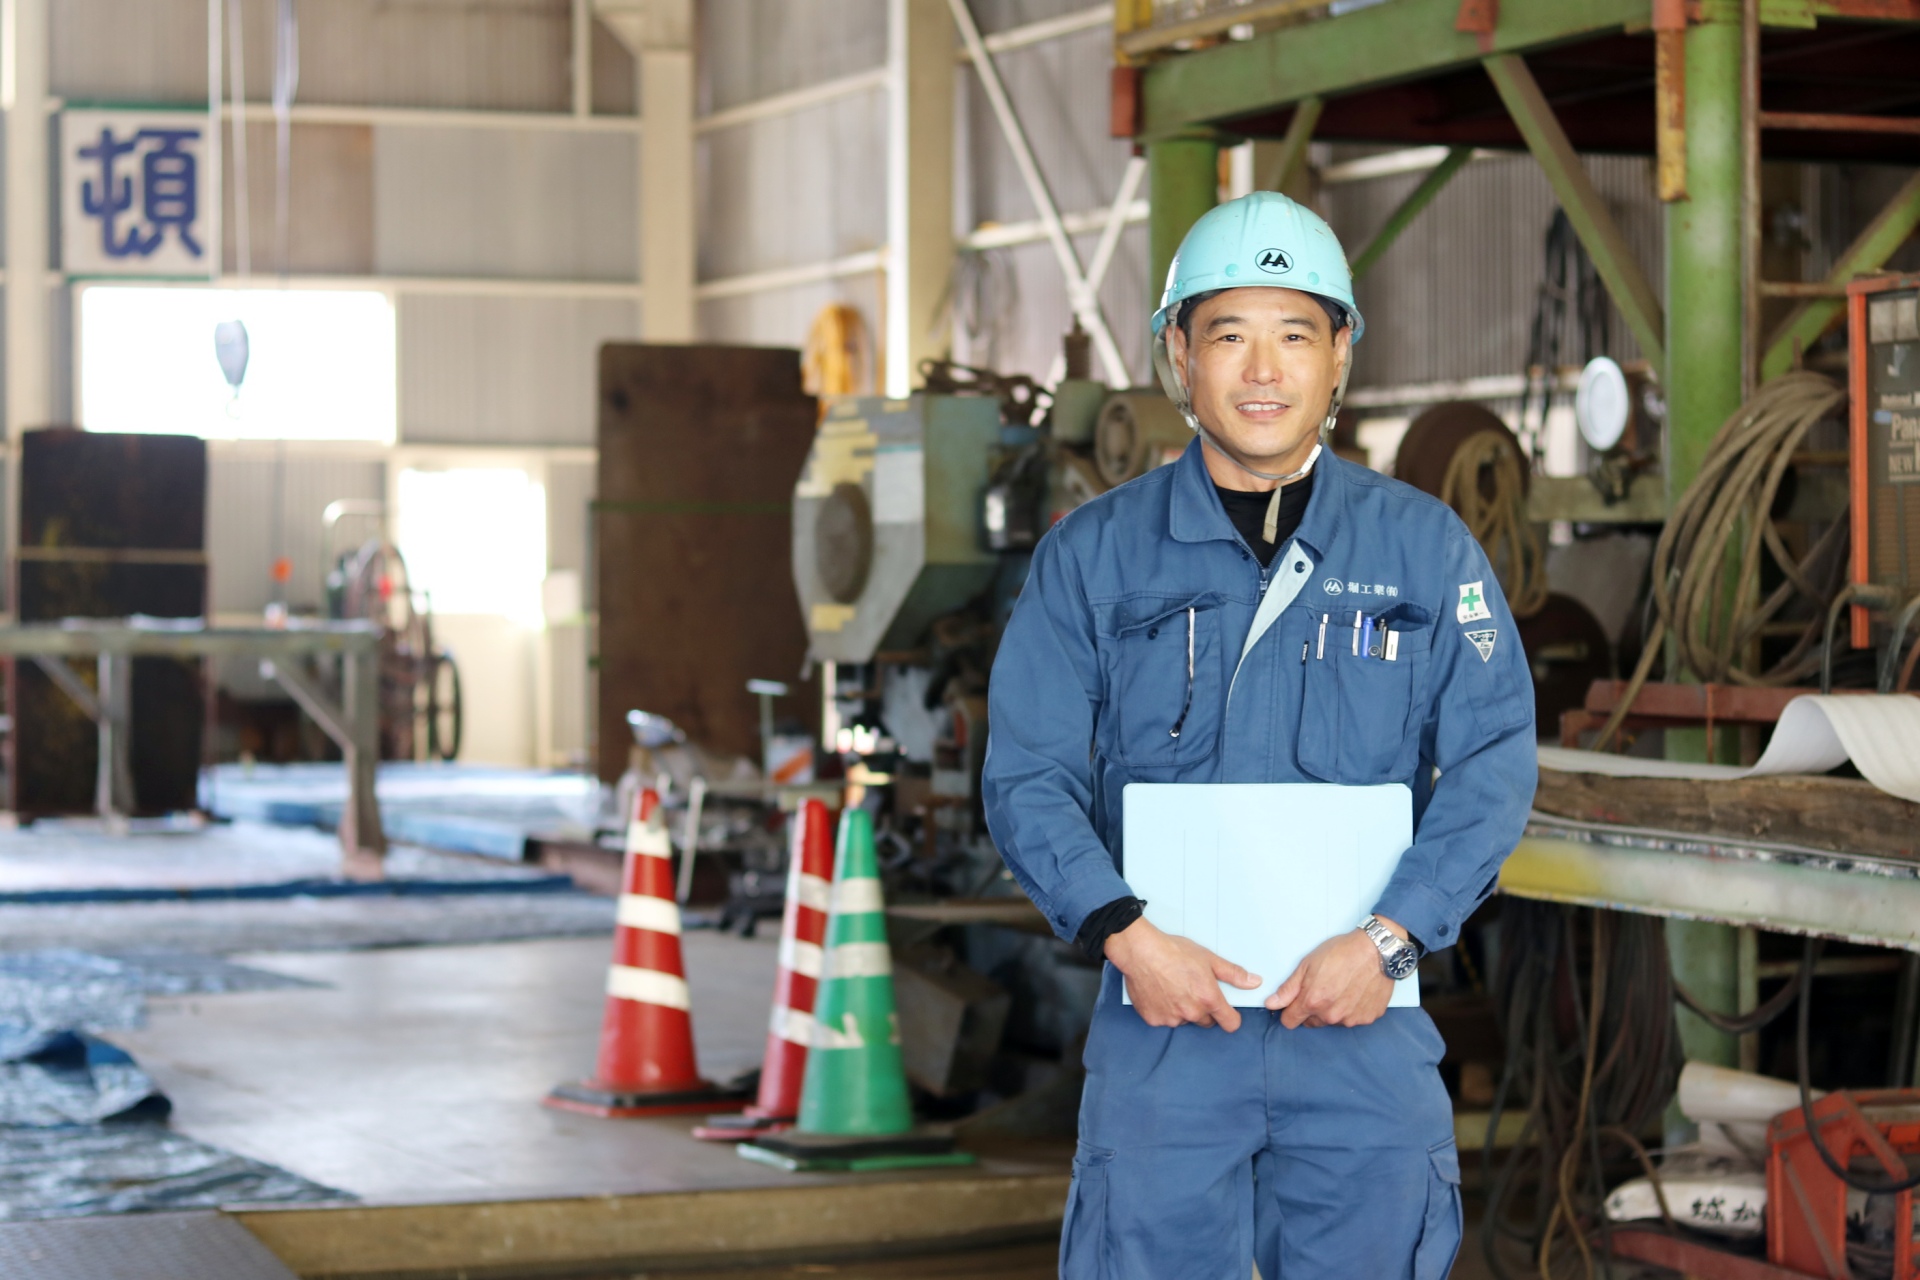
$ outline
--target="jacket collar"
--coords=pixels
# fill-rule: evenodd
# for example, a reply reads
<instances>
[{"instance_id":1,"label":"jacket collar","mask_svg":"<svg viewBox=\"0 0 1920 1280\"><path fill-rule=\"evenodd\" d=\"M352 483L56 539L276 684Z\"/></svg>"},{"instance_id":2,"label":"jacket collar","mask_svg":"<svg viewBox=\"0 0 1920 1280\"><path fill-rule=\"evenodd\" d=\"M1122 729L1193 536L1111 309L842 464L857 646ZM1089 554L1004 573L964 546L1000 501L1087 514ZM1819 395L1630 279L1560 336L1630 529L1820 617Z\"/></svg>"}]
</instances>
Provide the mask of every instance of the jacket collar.
<instances>
[{"instance_id":1,"label":"jacket collar","mask_svg":"<svg viewBox=\"0 0 1920 1280\"><path fill-rule=\"evenodd\" d=\"M1205 444L1197 436L1174 463L1170 490L1169 534L1180 542L1237 541L1238 536L1220 501L1202 455ZM1337 535L1348 499L1349 469L1358 465L1341 460L1330 446L1323 449L1314 469L1314 488L1296 536L1317 558L1324 556Z\"/></svg>"}]
</instances>

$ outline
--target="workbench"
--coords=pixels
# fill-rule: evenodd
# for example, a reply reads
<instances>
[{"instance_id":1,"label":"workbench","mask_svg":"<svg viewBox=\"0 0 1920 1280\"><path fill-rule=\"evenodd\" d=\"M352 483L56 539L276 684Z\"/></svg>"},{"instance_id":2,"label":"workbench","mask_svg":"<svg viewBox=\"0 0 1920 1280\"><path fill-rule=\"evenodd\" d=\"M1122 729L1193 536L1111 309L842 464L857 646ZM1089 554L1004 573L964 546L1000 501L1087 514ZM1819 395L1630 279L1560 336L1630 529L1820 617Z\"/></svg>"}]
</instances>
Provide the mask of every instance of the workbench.
<instances>
[{"instance_id":1,"label":"workbench","mask_svg":"<svg viewBox=\"0 0 1920 1280\"><path fill-rule=\"evenodd\" d=\"M263 676L276 681L341 750L348 777L349 799L339 825L345 875L361 879L379 879L386 846L375 791L375 771L379 755L378 666L379 627L367 622L321 622L293 624L285 628L205 626L197 620L134 618L124 619L69 619L63 622L0 627L0 657L32 660L97 726L99 748L95 793L95 811L108 824L121 823L135 807L127 751L133 659L138 656L186 659L257 658ZM333 654L340 659L342 696L338 702L305 670L304 659ZM76 657L95 661L96 686L88 686L68 663Z\"/></svg>"}]
</instances>

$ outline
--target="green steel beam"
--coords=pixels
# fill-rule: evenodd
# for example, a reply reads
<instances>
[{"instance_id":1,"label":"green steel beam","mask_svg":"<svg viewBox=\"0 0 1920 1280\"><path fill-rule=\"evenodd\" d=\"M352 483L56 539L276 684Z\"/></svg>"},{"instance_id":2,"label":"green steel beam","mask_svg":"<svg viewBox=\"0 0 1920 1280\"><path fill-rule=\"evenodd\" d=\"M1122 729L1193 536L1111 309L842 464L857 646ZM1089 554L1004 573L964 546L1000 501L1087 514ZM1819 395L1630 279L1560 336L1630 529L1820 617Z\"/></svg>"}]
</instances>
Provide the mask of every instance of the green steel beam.
<instances>
[{"instance_id":1,"label":"green steel beam","mask_svg":"<svg viewBox=\"0 0 1920 1280\"><path fill-rule=\"evenodd\" d=\"M1269 179L1262 187L1266 190L1285 192L1304 166L1314 131L1324 107L1324 100L1317 96L1310 96L1299 103L1280 143Z\"/></svg>"},{"instance_id":2,"label":"green steel beam","mask_svg":"<svg viewBox=\"0 0 1920 1280\"><path fill-rule=\"evenodd\" d=\"M1920 226L1920 173L1914 174L1839 258L1827 278L1829 284L1843 286L1856 275L1879 270ZM1761 380L1777 376L1792 367L1796 347L1804 352L1844 313L1844 297L1816 299L1793 310L1769 339L1761 364Z\"/></svg>"},{"instance_id":3,"label":"green steel beam","mask_svg":"<svg viewBox=\"0 0 1920 1280\"><path fill-rule=\"evenodd\" d=\"M1664 320L1660 302L1608 211L1523 59L1516 54L1497 54L1486 59L1485 66L1509 112L1546 175L1563 209L1656 377L1664 382L1666 363Z\"/></svg>"},{"instance_id":4,"label":"green steel beam","mask_svg":"<svg viewBox=\"0 0 1920 1280\"><path fill-rule=\"evenodd\" d=\"M1349 14L1291 26L1203 50L1167 57L1148 68L1143 82L1142 138L1151 139L1282 107L1311 96L1325 97L1471 66L1489 53L1513 52L1645 26L1651 22L1651 0L1504 0L1489 46L1483 48L1478 35L1455 30L1460 0L1396 0Z\"/></svg>"},{"instance_id":5,"label":"green steel beam","mask_svg":"<svg viewBox=\"0 0 1920 1280\"><path fill-rule=\"evenodd\" d=\"M1724 3L1705 9L1706 20L1690 27L1685 36L1687 198L1667 205L1667 289L1669 358L1666 478L1670 503L1692 481L1712 439L1741 403L1745 320L1741 239L1744 152L1741 122L1741 31L1738 5ZM1739 940L1736 930L1697 919L1669 921L1667 934L1674 975L1707 1006L1729 1014L1739 1011ZM1739 1063L1738 1041L1684 1010L1679 1014L1682 1043L1689 1057L1734 1067ZM1665 749L1671 759L1711 760L1714 748L1703 731L1668 732ZM1681 913L1710 920L1727 916L1701 910Z\"/></svg>"},{"instance_id":6,"label":"green steel beam","mask_svg":"<svg viewBox=\"0 0 1920 1280\"><path fill-rule=\"evenodd\" d=\"M1149 200L1148 231L1150 263L1149 286L1149 309L1157 309L1168 269L1186 233L1198 218L1217 204L1219 139L1210 133L1197 133L1154 141L1147 145Z\"/></svg>"},{"instance_id":7,"label":"green steel beam","mask_svg":"<svg viewBox=\"0 0 1920 1280\"><path fill-rule=\"evenodd\" d=\"M1440 164L1430 171L1388 218L1379 231L1353 261L1351 271L1356 280L1363 276L1392 245L1399 236L1438 194L1445 185L1473 158L1473 147L1457 147L1450 150Z\"/></svg>"}]
</instances>

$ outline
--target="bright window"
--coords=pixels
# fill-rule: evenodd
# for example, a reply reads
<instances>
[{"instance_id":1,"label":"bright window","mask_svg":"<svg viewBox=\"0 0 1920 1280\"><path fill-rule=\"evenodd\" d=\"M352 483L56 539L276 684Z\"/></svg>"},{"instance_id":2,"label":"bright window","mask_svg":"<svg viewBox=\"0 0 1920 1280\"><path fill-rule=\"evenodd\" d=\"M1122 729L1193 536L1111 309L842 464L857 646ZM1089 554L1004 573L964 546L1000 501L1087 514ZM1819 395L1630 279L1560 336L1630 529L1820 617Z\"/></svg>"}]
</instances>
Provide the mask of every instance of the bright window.
<instances>
[{"instance_id":1,"label":"bright window","mask_svg":"<svg viewBox=\"0 0 1920 1280\"><path fill-rule=\"evenodd\" d=\"M359 440L392 442L396 433L396 354L394 306L389 295L378 291L227 289L181 286L83 286L78 297L79 417L83 426L97 431L187 434L215 439ZM230 384L216 345L216 328L226 323L230 348L235 320L245 327L246 359L238 390Z\"/></svg>"},{"instance_id":2,"label":"bright window","mask_svg":"<svg viewBox=\"0 0 1920 1280\"><path fill-rule=\"evenodd\" d=\"M441 470L403 469L397 479L397 538L414 591L426 593L436 614L501 614L532 627L542 624L542 582L547 568L545 489L522 470L507 468L459 468Z\"/></svg>"}]
</instances>

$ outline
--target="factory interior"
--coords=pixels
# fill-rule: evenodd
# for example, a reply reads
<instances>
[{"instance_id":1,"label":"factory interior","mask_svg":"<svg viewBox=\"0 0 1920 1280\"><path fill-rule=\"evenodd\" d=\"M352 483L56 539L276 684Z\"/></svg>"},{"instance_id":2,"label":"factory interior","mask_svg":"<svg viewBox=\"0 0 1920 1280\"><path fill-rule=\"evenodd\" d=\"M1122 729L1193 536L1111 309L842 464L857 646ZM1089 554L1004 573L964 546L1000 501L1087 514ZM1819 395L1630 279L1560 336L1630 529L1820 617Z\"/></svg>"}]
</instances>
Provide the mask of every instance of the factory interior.
<instances>
[{"instance_id":1,"label":"factory interior","mask_svg":"<svg viewBox=\"0 0 1920 1280\"><path fill-rule=\"evenodd\" d=\"M1413 1280L1920 1280L1920 249L1920 0L5 0L0 6L3 476L0 498L0 1280L410 1280L1222 1276L1129 1264L1078 1126L1105 963L1017 880L988 781L994 660L1055 524L1207 454L1156 366L1155 314L1184 237L1217 206L1277 191L1333 228L1367 322L1322 441L1343 474L1389 477L1449 507L1485 554L1530 674L1539 781L1490 894L1401 986L1437 1030L1453 1132L1426 1217L1460 1236L1419 1254ZM1194 701L1194 610L1184 604L1187 702ZM1342 1204L1355 1240L1386 1205ZM1398 594L1335 575L1328 595Z\"/></svg>"}]
</instances>

